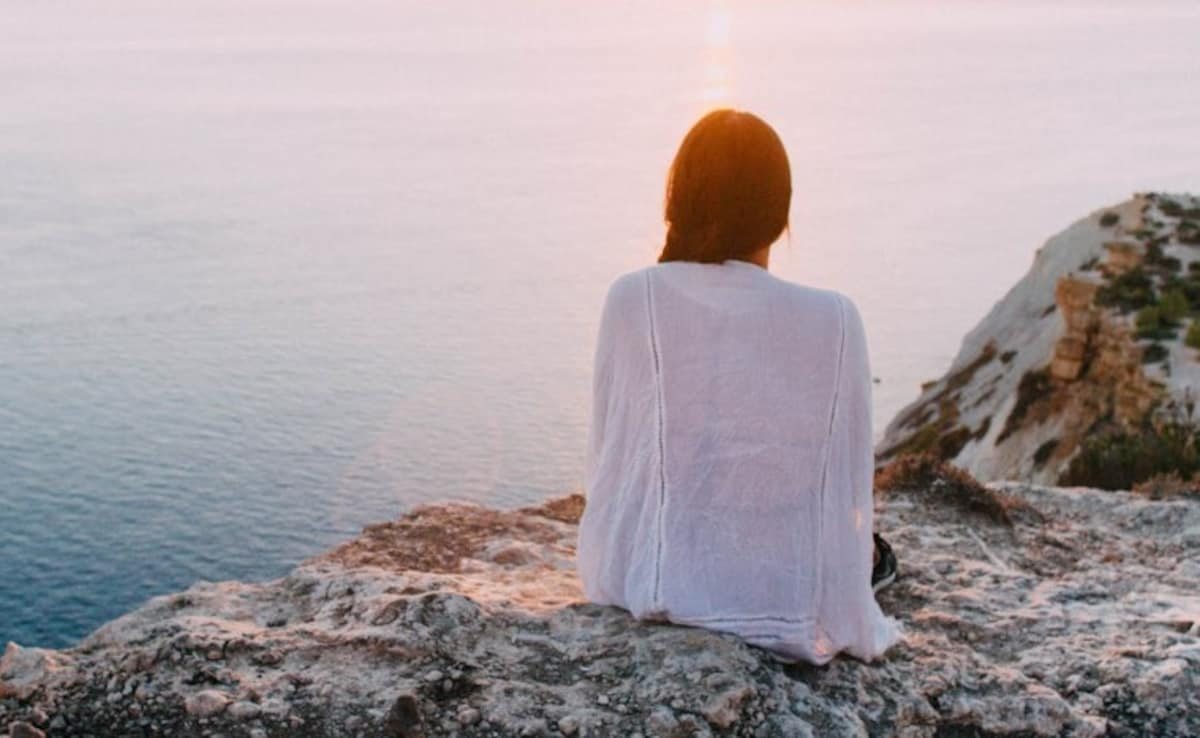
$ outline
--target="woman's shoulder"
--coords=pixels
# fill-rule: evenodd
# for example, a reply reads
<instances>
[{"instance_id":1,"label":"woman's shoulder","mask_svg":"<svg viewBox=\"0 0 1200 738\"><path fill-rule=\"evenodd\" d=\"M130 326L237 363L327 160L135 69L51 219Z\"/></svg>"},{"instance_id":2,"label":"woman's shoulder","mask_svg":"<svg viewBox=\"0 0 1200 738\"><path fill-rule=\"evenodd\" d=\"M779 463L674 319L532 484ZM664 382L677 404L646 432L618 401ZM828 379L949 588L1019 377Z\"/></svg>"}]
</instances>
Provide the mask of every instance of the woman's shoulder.
<instances>
[{"instance_id":1,"label":"woman's shoulder","mask_svg":"<svg viewBox=\"0 0 1200 738\"><path fill-rule=\"evenodd\" d=\"M839 291L829 288L816 287L795 282L779 277L775 277L775 283L794 300L808 310L818 310L826 312L832 316L836 316L850 314L857 315L857 307L850 297Z\"/></svg>"},{"instance_id":2,"label":"woman's shoulder","mask_svg":"<svg viewBox=\"0 0 1200 738\"><path fill-rule=\"evenodd\" d=\"M856 304L848 295L834 289L811 286L789 280L763 269L761 273L763 287L781 295L798 309L809 315L816 313L827 315L831 319L861 322ZM613 307L633 302L639 304L645 299L649 278L655 272L674 269L678 273L682 261L651 264L622 273L613 279L607 290L606 303ZM701 271L684 262L685 270L698 275Z\"/></svg>"},{"instance_id":3,"label":"woman's shoulder","mask_svg":"<svg viewBox=\"0 0 1200 738\"><path fill-rule=\"evenodd\" d=\"M653 266L643 267L620 274L612 280L607 289L604 302L606 307L611 311L641 299L646 287L646 275Z\"/></svg>"}]
</instances>

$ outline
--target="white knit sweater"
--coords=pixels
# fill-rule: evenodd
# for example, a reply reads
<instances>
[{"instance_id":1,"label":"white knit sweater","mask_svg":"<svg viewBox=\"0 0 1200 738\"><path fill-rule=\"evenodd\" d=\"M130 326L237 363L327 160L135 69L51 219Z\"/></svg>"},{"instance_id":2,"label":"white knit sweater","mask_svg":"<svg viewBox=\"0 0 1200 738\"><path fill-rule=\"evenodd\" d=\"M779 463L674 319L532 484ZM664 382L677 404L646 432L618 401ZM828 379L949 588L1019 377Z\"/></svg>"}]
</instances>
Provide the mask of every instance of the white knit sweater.
<instances>
[{"instance_id":1,"label":"white knit sweater","mask_svg":"<svg viewBox=\"0 0 1200 738\"><path fill-rule=\"evenodd\" d=\"M840 294L787 282L751 262L728 260L720 264L668 261L622 275L610 286L603 309L594 360L593 413L588 442L585 485L586 505L578 535L578 569L586 596L593 602L624 607L637 616L733 633L786 659L824 664L841 651L870 661L902 637L898 623L882 614L869 585L872 562L872 480L871 379L863 324L854 303Z\"/></svg>"}]
</instances>

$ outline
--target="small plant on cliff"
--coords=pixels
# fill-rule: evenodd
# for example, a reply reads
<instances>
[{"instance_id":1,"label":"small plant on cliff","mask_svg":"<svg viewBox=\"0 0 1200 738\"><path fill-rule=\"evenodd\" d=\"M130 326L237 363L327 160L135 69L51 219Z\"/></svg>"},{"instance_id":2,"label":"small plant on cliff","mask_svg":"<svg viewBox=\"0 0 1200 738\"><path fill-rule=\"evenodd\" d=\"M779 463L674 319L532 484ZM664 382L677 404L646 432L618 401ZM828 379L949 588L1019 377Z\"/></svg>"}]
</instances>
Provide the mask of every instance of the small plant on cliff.
<instances>
[{"instance_id":1,"label":"small plant on cliff","mask_svg":"<svg viewBox=\"0 0 1200 738\"><path fill-rule=\"evenodd\" d=\"M1170 274L1175 274L1182 270L1182 264L1181 260L1173 256L1165 256L1160 260L1159 265L1160 271Z\"/></svg>"},{"instance_id":2,"label":"small plant on cliff","mask_svg":"<svg viewBox=\"0 0 1200 738\"><path fill-rule=\"evenodd\" d=\"M1083 486L1114 490L1129 490L1139 483L1156 475L1175 473L1189 478L1200 469L1200 459L1197 454L1197 434L1195 428L1185 423L1171 423L1157 429L1150 427L1134 430L1117 430L1093 436L1085 440L1080 450L1058 481L1064 486Z\"/></svg>"},{"instance_id":3,"label":"small plant on cliff","mask_svg":"<svg viewBox=\"0 0 1200 738\"><path fill-rule=\"evenodd\" d=\"M931 452L941 458L949 460L957 456L965 445L975 436L970 429L958 423L959 415L959 391L969 384L979 370L994 360L998 352L994 341L989 341L971 362L947 376L941 389L927 400L928 404L917 414L907 416L900 421L901 427L915 427L914 432L902 441L880 452L882 459L908 454ZM937 385L937 381L922 385L922 393ZM937 402L936 416L928 406Z\"/></svg>"},{"instance_id":4,"label":"small plant on cliff","mask_svg":"<svg viewBox=\"0 0 1200 738\"><path fill-rule=\"evenodd\" d=\"M1192 321L1185 338L1186 345L1192 348L1200 349L1200 319L1196 319Z\"/></svg>"},{"instance_id":5,"label":"small plant on cliff","mask_svg":"<svg viewBox=\"0 0 1200 738\"><path fill-rule=\"evenodd\" d=\"M1109 211L1103 214L1098 222L1101 227L1111 227L1117 225L1120 221L1120 216L1118 213Z\"/></svg>"},{"instance_id":6,"label":"small plant on cliff","mask_svg":"<svg viewBox=\"0 0 1200 738\"><path fill-rule=\"evenodd\" d=\"M1142 363L1147 364L1162 361L1168 357L1169 353L1168 349L1162 343L1154 342L1144 347L1141 359Z\"/></svg>"},{"instance_id":7,"label":"small plant on cliff","mask_svg":"<svg viewBox=\"0 0 1200 738\"><path fill-rule=\"evenodd\" d=\"M1165 474L1157 474L1135 485L1133 489L1134 492L1156 500L1183 497L1200 499L1200 474L1193 475L1190 481L1185 480L1176 472Z\"/></svg>"},{"instance_id":8,"label":"small plant on cliff","mask_svg":"<svg viewBox=\"0 0 1200 738\"><path fill-rule=\"evenodd\" d=\"M1164 293L1173 290L1179 291L1188 302L1190 311L1200 311L1200 272L1191 272L1182 278L1173 275L1162 282L1162 289Z\"/></svg>"},{"instance_id":9,"label":"small plant on cliff","mask_svg":"<svg viewBox=\"0 0 1200 738\"><path fill-rule=\"evenodd\" d=\"M1170 324L1177 324L1179 320L1186 316L1190 309L1188 297L1182 289L1174 288L1164 292L1159 304L1160 318Z\"/></svg>"},{"instance_id":10,"label":"small plant on cliff","mask_svg":"<svg viewBox=\"0 0 1200 738\"><path fill-rule=\"evenodd\" d=\"M1175 337L1174 323L1165 319L1162 308L1157 305L1142 308L1136 315L1137 336L1143 339L1158 340L1171 339Z\"/></svg>"},{"instance_id":11,"label":"small plant on cliff","mask_svg":"<svg viewBox=\"0 0 1200 738\"><path fill-rule=\"evenodd\" d=\"M1137 267L1114 277L1096 291L1095 301L1098 305L1116 307L1124 314L1154 304L1156 300L1153 282L1143 269Z\"/></svg>"},{"instance_id":12,"label":"small plant on cliff","mask_svg":"<svg viewBox=\"0 0 1200 738\"><path fill-rule=\"evenodd\" d=\"M1158 306L1147 306L1138 311L1135 318L1135 323L1137 327L1139 336L1152 338L1155 337L1161 323L1161 316Z\"/></svg>"},{"instance_id":13,"label":"small plant on cliff","mask_svg":"<svg viewBox=\"0 0 1200 738\"><path fill-rule=\"evenodd\" d=\"M1146 245L1146 252L1143 263L1154 272L1166 276L1179 272L1183 266L1181 260L1173 256L1166 255L1162 248L1168 240L1164 238L1156 238L1148 241Z\"/></svg>"},{"instance_id":14,"label":"small plant on cliff","mask_svg":"<svg viewBox=\"0 0 1200 738\"><path fill-rule=\"evenodd\" d=\"M875 473L875 489L877 493L900 492L911 493L934 504L954 506L963 512L982 516L994 522L1008 526L1013 525L1013 512L1032 512L1032 508L1018 499L985 487L965 471L928 453L902 455Z\"/></svg>"},{"instance_id":15,"label":"small plant on cliff","mask_svg":"<svg viewBox=\"0 0 1200 738\"><path fill-rule=\"evenodd\" d=\"M1176 232L1176 237L1181 243L1189 245L1200 245L1200 223L1189 221L1181 221L1180 225Z\"/></svg>"},{"instance_id":16,"label":"small plant on cliff","mask_svg":"<svg viewBox=\"0 0 1200 738\"><path fill-rule=\"evenodd\" d=\"M1174 200L1164 197L1159 200L1159 210L1165 215L1171 217L1178 217L1182 216L1184 210L1181 204Z\"/></svg>"}]
</instances>

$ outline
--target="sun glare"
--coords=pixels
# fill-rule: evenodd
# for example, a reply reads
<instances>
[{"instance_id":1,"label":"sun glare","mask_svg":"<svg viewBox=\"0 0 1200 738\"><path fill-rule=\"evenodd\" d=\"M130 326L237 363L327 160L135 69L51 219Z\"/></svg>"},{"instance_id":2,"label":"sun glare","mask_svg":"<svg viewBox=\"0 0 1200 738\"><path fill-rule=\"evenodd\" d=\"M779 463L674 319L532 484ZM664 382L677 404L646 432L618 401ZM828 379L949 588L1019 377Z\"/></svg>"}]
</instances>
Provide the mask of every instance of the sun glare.
<instances>
[{"instance_id":1,"label":"sun glare","mask_svg":"<svg viewBox=\"0 0 1200 738\"><path fill-rule=\"evenodd\" d=\"M709 4L706 52L706 66L704 86L702 97L705 103L709 105L729 104L732 89L730 37L730 14L726 3L721 0L714 0Z\"/></svg>"}]
</instances>

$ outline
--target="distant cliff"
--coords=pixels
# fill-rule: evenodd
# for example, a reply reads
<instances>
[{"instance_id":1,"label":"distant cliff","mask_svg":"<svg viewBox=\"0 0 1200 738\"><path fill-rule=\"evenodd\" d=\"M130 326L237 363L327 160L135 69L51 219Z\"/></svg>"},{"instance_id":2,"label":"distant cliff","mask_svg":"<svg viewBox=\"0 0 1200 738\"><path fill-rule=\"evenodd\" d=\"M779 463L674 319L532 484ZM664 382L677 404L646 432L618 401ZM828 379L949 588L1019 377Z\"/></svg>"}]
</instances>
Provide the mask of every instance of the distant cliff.
<instances>
[{"instance_id":1,"label":"distant cliff","mask_svg":"<svg viewBox=\"0 0 1200 738\"><path fill-rule=\"evenodd\" d=\"M1146 194L1091 214L1048 241L1037 253L1032 268L965 338L946 375L923 386L919 397L892 419L876 451L880 464L910 451L931 452L987 480L1020 480L1059 484L1085 439L1107 432L1137 432L1163 422L1191 422L1200 385L1200 303L1200 197L1181 195Z\"/></svg>"},{"instance_id":2,"label":"distant cliff","mask_svg":"<svg viewBox=\"0 0 1200 738\"><path fill-rule=\"evenodd\" d=\"M739 736L761 738L900 736L909 737L1200 736L1200 504L1183 500L1155 501L1128 494L1004 484L987 491L945 474L893 474L876 520L900 556L901 578L878 597L884 610L900 618L907 638L876 665L840 657L824 668L784 664L733 636L674 625L636 622L623 610L583 603L573 565L580 496L509 513L471 505L427 505L394 522L368 527L360 537L301 565L285 578L263 583L206 583L155 600L98 630L74 649L49 651L10 644L0 662L0 727L13 737L88 736L414 737L419 736Z\"/></svg>"}]
</instances>

